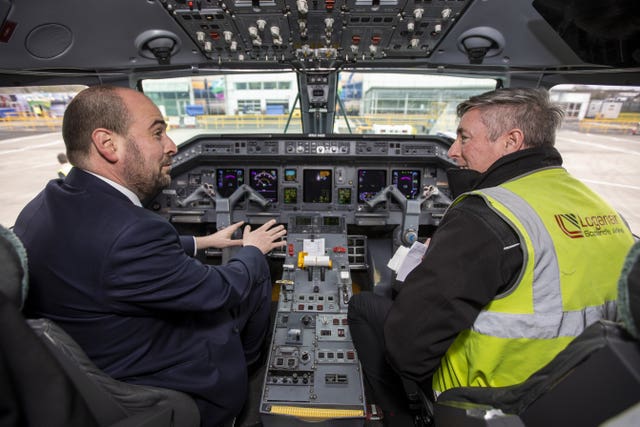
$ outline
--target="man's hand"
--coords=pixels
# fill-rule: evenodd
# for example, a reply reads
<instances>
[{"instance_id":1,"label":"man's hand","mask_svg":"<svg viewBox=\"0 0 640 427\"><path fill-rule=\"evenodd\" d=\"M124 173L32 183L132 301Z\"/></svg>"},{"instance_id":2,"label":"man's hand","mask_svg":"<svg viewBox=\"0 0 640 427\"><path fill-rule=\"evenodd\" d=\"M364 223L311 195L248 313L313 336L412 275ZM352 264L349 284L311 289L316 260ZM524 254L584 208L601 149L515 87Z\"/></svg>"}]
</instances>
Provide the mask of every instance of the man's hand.
<instances>
[{"instance_id":1,"label":"man's hand","mask_svg":"<svg viewBox=\"0 0 640 427\"><path fill-rule=\"evenodd\" d=\"M280 225L273 227L276 222L273 218L252 232L250 225L245 226L243 234L243 246L255 246L265 254L276 248L281 247L286 245L286 241L278 239L286 235L286 230L283 225Z\"/></svg>"},{"instance_id":2,"label":"man's hand","mask_svg":"<svg viewBox=\"0 0 640 427\"><path fill-rule=\"evenodd\" d=\"M209 235L200 237L196 237L196 246L198 250L202 249L211 248L211 247L220 249L233 246L239 246L243 244L243 239L237 239L233 240L232 237L235 232L245 221L240 221Z\"/></svg>"}]
</instances>

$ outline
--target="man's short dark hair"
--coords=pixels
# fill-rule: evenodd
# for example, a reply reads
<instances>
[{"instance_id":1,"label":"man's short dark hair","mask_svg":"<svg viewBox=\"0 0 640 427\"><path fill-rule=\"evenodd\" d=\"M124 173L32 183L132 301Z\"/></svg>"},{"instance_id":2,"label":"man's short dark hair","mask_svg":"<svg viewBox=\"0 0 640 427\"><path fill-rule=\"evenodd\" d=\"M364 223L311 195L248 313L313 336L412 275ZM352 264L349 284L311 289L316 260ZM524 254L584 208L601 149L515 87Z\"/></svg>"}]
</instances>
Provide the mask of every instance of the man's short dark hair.
<instances>
[{"instance_id":1,"label":"man's short dark hair","mask_svg":"<svg viewBox=\"0 0 640 427\"><path fill-rule=\"evenodd\" d=\"M90 87L77 94L67 107L63 118L62 133L66 147L69 160L72 164L82 167L91 147L91 133L98 128L104 128L125 136L129 127L129 112L123 100L118 93L119 87L102 85Z\"/></svg>"}]
</instances>

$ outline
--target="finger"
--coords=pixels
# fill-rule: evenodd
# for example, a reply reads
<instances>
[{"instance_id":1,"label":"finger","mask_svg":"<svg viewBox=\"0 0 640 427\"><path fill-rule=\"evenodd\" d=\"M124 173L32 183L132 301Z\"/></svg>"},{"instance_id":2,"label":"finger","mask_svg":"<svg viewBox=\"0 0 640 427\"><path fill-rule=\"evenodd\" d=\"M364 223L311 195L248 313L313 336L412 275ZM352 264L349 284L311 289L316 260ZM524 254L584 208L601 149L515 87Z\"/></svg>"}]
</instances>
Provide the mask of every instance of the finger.
<instances>
[{"instance_id":1,"label":"finger","mask_svg":"<svg viewBox=\"0 0 640 427\"><path fill-rule=\"evenodd\" d=\"M278 225L278 226L273 228L268 231L271 232L269 233L276 234L286 229L285 228L283 225Z\"/></svg>"},{"instance_id":2,"label":"finger","mask_svg":"<svg viewBox=\"0 0 640 427\"><path fill-rule=\"evenodd\" d=\"M272 219L263 224L260 228L261 229L265 230L271 228L276 222L276 220L274 219Z\"/></svg>"},{"instance_id":3,"label":"finger","mask_svg":"<svg viewBox=\"0 0 640 427\"><path fill-rule=\"evenodd\" d=\"M248 223L244 228L243 233L243 237L246 237L251 231L251 227Z\"/></svg>"},{"instance_id":4,"label":"finger","mask_svg":"<svg viewBox=\"0 0 640 427\"><path fill-rule=\"evenodd\" d=\"M239 221L227 227L229 229L233 231L234 231L241 227L241 225L245 222L243 221Z\"/></svg>"},{"instance_id":5,"label":"finger","mask_svg":"<svg viewBox=\"0 0 640 427\"><path fill-rule=\"evenodd\" d=\"M286 246L287 242L284 240L280 240L282 241L277 241L272 243L272 247L275 248L279 247Z\"/></svg>"}]
</instances>

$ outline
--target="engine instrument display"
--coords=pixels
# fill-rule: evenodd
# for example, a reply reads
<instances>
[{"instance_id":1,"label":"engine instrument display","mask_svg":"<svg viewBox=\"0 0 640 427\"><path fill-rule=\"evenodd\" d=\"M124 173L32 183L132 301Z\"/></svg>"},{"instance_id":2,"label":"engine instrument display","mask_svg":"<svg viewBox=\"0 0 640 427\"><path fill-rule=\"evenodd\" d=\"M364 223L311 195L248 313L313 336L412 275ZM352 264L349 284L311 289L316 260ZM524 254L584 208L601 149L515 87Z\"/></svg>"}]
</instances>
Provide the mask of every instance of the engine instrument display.
<instances>
[{"instance_id":1,"label":"engine instrument display","mask_svg":"<svg viewBox=\"0 0 640 427\"><path fill-rule=\"evenodd\" d=\"M306 203L332 203L332 188L333 184L332 177L332 170L328 169L305 169L303 177L303 201Z\"/></svg>"}]
</instances>

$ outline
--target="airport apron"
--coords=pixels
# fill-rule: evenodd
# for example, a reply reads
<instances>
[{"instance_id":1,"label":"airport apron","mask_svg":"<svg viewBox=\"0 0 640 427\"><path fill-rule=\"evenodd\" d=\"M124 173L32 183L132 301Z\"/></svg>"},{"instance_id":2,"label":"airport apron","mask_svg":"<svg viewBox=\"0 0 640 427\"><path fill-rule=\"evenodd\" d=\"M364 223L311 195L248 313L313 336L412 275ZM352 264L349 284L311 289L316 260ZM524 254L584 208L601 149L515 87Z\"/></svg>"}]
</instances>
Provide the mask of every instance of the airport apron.
<instances>
[{"instance_id":1,"label":"airport apron","mask_svg":"<svg viewBox=\"0 0 640 427\"><path fill-rule=\"evenodd\" d=\"M460 333L448 350L433 378L433 387L436 392L463 386L499 387L520 383L549 362L589 325L600 319L615 319L617 283L625 257L633 242L632 234L617 212L607 203L559 166L531 172L496 187L466 193L457 198L453 204L469 196L481 196L490 208L502 218L518 233L524 258L522 271L512 287L496 297L480 313L471 328Z\"/></svg>"}]
</instances>

